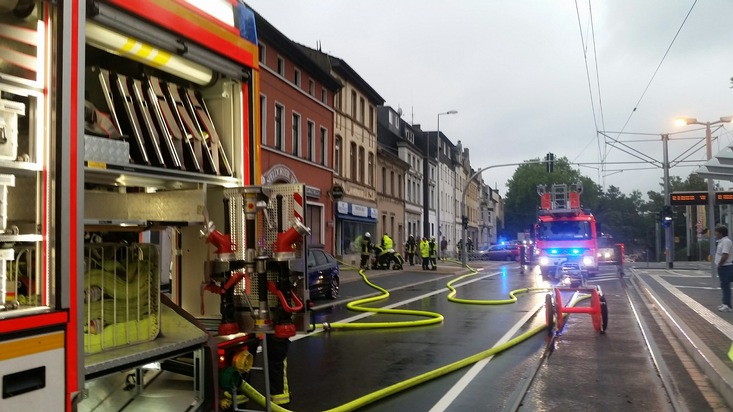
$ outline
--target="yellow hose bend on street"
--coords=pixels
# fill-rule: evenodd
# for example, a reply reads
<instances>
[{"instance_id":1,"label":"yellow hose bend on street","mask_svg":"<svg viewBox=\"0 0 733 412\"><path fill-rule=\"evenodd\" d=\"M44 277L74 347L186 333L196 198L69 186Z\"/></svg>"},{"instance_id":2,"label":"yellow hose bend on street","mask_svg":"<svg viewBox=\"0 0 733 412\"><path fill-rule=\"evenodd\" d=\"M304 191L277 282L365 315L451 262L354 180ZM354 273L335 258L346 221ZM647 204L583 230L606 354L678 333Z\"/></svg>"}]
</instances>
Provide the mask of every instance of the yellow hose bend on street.
<instances>
[{"instance_id":1,"label":"yellow hose bend on street","mask_svg":"<svg viewBox=\"0 0 733 412\"><path fill-rule=\"evenodd\" d=\"M360 323L324 323L315 326L321 327L325 330L334 329L359 329L382 328L393 328L423 326L442 323L444 319L443 315L433 312L417 310L399 309L377 308L362 306L363 305L386 299L391 295L387 290L376 285L369 281L364 272L360 268L359 273L367 285L381 292L381 294L376 296L357 300L348 303L347 308L354 311L369 312L383 314L390 314L420 316L428 318L426 319L407 321L382 322Z\"/></svg>"},{"instance_id":2,"label":"yellow hose bend on street","mask_svg":"<svg viewBox=\"0 0 733 412\"><path fill-rule=\"evenodd\" d=\"M517 299L516 294L534 292L544 292L550 290L549 288L540 287L515 289L509 292L510 299L488 300L482 300L464 299L455 297L457 291L453 286L453 284L462 280L476 275L478 272L470 266L466 265L466 268L472 272L452 280L445 285L450 291L447 297L449 301L462 304L489 305L500 305L516 303Z\"/></svg>"}]
</instances>

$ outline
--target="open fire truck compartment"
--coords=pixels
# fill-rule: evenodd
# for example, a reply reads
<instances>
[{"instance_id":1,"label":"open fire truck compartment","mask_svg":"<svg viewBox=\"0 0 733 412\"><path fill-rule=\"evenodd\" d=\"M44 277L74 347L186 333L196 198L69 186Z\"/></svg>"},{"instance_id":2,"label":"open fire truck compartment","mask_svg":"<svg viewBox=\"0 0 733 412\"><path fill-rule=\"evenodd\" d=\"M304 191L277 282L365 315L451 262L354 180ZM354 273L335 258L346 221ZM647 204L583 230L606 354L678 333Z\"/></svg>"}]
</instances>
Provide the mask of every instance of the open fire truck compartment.
<instances>
[{"instance_id":1,"label":"open fire truck compartment","mask_svg":"<svg viewBox=\"0 0 733 412\"><path fill-rule=\"evenodd\" d=\"M189 399L181 399L182 405L217 405L217 349L222 339L216 329L224 296L234 295L240 319L226 330L239 337L254 331L248 298L259 304L258 316L279 304L262 283L297 281L306 253L304 244L292 250L275 249L275 244L295 243L307 230L305 219L294 223L293 216L304 208L304 186L260 187L258 175L258 48L244 3L220 0L231 13L212 14L182 0L58 2L21 0L14 10L0 10L0 47L9 51L0 65L0 206L0 346L23 348L19 355L1 362L4 378L2 408L86 410L129 402L139 391L111 394L104 387L126 381L124 371L134 370L136 386L140 391L147 378L141 366L193 354L187 372L194 376ZM212 253L200 228L220 228L232 241L232 254ZM293 331L307 332L307 309L292 315ZM245 273L235 292L222 286L237 270ZM257 205L255 213L244 218L247 195ZM219 287L216 293L201 292L206 284ZM307 285L291 293L308 297Z\"/></svg>"}]
</instances>

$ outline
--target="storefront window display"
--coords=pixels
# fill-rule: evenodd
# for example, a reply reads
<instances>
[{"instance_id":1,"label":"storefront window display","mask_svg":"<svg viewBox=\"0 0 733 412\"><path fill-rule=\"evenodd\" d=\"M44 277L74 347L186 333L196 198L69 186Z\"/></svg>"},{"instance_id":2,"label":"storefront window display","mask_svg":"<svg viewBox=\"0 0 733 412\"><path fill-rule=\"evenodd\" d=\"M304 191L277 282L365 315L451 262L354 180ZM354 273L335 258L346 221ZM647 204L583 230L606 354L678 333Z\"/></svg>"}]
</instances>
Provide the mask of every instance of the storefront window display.
<instances>
[{"instance_id":1,"label":"storefront window display","mask_svg":"<svg viewBox=\"0 0 733 412\"><path fill-rule=\"evenodd\" d=\"M374 243L377 235L376 230L376 223L369 223L345 220L342 220L341 225L342 234L341 238L342 240L341 249L343 254L359 254L360 250L359 243L361 239L366 232L370 233Z\"/></svg>"}]
</instances>

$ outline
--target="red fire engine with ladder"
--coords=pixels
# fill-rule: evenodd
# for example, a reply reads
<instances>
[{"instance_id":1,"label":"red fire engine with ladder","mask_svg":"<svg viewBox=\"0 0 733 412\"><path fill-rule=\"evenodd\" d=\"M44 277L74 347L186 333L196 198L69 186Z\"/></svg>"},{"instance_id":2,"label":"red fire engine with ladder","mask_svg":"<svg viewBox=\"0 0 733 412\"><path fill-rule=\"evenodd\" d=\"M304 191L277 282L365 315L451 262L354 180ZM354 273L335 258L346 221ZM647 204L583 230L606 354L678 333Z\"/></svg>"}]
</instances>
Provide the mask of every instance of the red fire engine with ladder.
<instances>
[{"instance_id":1,"label":"red fire engine with ladder","mask_svg":"<svg viewBox=\"0 0 733 412\"><path fill-rule=\"evenodd\" d=\"M588 276L598 272L596 221L589 210L581 209L580 196L583 190L582 183L573 185L553 184L548 191L546 186L540 185L537 190L541 198L539 221L535 227L537 256L542 275L553 282L552 292L547 294L545 303L547 328L550 333L562 333L565 322L565 314L590 314L594 329L598 332L605 333L608 323L608 312L607 303L600 286L587 286L586 281ZM590 302L588 306L578 307L573 305L582 295L588 296Z\"/></svg>"},{"instance_id":2,"label":"red fire engine with ladder","mask_svg":"<svg viewBox=\"0 0 733 412\"><path fill-rule=\"evenodd\" d=\"M563 265L568 266L573 265L579 276L583 278L598 273L596 221L590 210L581 208L580 197L583 189L582 183L572 185L562 184L553 184L549 189L544 185L538 186L537 191L541 198L538 221L535 227L535 235L536 243L534 252L536 260L541 270L543 277L550 279L561 279Z\"/></svg>"},{"instance_id":3,"label":"red fire engine with ladder","mask_svg":"<svg viewBox=\"0 0 733 412\"><path fill-rule=\"evenodd\" d=\"M254 13L239 0L96 0L88 1L0 0L0 211L0 410L118 410L120 405L141 410L158 410L160 405L141 405L143 389L167 373L186 375L191 389L162 400L168 410L215 410L248 371L259 344L267 351L265 335L283 339L308 330L306 256L305 186L300 184L259 186L259 54Z\"/></svg>"}]
</instances>

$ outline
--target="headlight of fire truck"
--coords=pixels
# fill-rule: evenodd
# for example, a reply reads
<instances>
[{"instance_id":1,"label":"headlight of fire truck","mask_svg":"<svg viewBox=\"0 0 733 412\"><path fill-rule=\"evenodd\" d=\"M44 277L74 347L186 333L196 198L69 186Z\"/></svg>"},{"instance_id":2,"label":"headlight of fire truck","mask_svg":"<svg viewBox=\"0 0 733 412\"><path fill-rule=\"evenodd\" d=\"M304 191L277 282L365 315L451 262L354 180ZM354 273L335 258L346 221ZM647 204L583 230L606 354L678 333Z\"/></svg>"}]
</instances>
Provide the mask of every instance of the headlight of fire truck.
<instances>
[{"instance_id":1,"label":"headlight of fire truck","mask_svg":"<svg viewBox=\"0 0 733 412\"><path fill-rule=\"evenodd\" d=\"M549 261L548 257L544 256L542 256L541 258L540 256L539 262L540 266L545 266L549 265Z\"/></svg>"},{"instance_id":2,"label":"headlight of fire truck","mask_svg":"<svg viewBox=\"0 0 733 412\"><path fill-rule=\"evenodd\" d=\"M594 261L593 257L589 256L584 256L582 261L583 265L588 266L592 266L594 265Z\"/></svg>"},{"instance_id":3,"label":"headlight of fire truck","mask_svg":"<svg viewBox=\"0 0 733 412\"><path fill-rule=\"evenodd\" d=\"M609 258L611 257L611 253L609 252L605 252L604 254L604 258L608 259Z\"/></svg>"}]
</instances>

